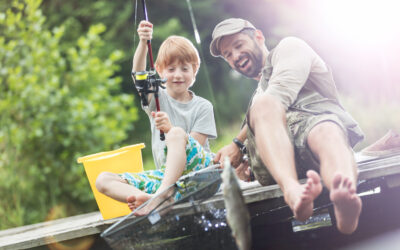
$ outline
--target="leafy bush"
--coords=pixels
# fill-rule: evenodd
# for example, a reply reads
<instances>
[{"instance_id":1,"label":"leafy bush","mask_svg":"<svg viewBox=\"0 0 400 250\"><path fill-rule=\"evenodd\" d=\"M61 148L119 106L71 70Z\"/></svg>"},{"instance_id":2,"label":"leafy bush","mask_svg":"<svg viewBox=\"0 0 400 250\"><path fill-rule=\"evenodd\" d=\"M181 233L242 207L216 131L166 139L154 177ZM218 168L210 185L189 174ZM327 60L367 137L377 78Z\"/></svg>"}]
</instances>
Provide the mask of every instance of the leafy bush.
<instances>
[{"instance_id":1,"label":"leafy bush","mask_svg":"<svg viewBox=\"0 0 400 250\"><path fill-rule=\"evenodd\" d=\"M119 92L121 79L114 75L119 69L117 63L122 56L121 51L114 51L105 58L99 56L104 45L100 34L105 31L105 26L101 24L91 26L87 34L79 38L73 46L63 46L63 34L65 30L63 26L55 28L51 31L44 29L45 18L40 9L41 0L13 0L10 8L0 15L0 187L0 229L43 221L53 207L63 207L64 216L95 210L96 206L83 167L75 162L77 157L118 147L132 129L132 122L137 119L137 110L133 104L133 97Z\"/></svg>"}]
</instances>

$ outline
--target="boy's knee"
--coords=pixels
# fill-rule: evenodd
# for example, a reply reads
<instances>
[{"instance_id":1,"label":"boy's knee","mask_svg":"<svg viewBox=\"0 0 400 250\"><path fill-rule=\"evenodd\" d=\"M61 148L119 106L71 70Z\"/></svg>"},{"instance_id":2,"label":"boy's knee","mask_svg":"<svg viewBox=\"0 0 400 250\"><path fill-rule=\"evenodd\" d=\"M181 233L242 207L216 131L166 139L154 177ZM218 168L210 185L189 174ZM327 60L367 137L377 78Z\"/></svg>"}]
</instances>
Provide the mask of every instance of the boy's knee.
<instances>
[{"instance_id":1,"label":"boy's knee","mask_svg":"<svg viewBox=\"0 0 400 250\"><path fill-rule=\"evenodd\" d=\"M286 112L284 107L280 100L273 96L268 94L263 94L258 97L254 100L250 110L250 124L253 124L252 125L256 122L260 120L270 121L274 119L286 119Z\"/></svg>"},{"instance_id":2,"label":"boy's knee","mask_svg":"<svg viewBox=\"0 0 400 250\"><path fill-rule=\"evenodd\" d=\"M96 180L95 185L97 189L99 192L103 193L106 191L107 183L114 178L115 178L115 174L114 173L106 172L101 172L98 176Z\"/></svg>"},{"instance_id":3,"label":"boy's knee","mask_svg":"<svg viewBox=\"0 0 400 250\"><path fill-rule=\"evenodd\" d=\"M168 141L173 140L187 140L187 135L185 131L181 128L179 127L172 127L166 136L166 141L168 144Z\"/></svg>"}]
</instances>

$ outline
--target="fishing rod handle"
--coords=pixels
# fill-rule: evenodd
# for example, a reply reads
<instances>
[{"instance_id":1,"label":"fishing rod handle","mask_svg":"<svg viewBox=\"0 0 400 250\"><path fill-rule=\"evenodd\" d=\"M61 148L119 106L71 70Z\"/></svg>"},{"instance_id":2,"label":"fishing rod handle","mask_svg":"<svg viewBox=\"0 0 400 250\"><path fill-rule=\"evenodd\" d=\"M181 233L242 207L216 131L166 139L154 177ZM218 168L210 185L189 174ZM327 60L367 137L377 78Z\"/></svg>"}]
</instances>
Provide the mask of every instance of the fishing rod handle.
<instances>
[{"instance_id":1,"label":"fishing rod handle","mask_svg":"<svg viewBox=\"0 0 400 250\"><path fill-rule=\"evenodd\" d=\"M160 111L160 107L158 95L158 92L155 92L154 95L156 105L156 109L158 113ZM160 132L160 140L163 141L165 140L165 135L163 131L161 129Z\"/></svg>"},{"instance_id":2,"label":"fishing rod handle","mask_svg":"<svg viewBox=\"0 0 400 250\"><path fill-rule=\"evenodd\" d=\"M150 67L150 71L154 71L154 65L153 56L151 44L151 40L147 40L147 44L149 57Z\"/></svg>"}]
</instances>

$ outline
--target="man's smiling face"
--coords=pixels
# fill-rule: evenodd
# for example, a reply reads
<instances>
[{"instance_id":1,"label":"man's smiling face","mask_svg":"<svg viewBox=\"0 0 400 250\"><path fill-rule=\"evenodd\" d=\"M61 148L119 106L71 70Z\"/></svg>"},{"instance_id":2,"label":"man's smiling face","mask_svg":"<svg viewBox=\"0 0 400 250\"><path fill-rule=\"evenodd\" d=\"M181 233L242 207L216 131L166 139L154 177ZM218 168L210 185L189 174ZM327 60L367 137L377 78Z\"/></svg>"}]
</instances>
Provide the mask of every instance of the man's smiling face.
<instances>
[{"instance_id":1,"label":"man's smiling face","mask_svg":"<svg viewBox=\"0 0 400 250\"><path fill-rule=\"evenodd\" d=\"M237 33L232 35L222 37L219 43L219 47L221 54L231 67L240 73L250 78L257 78L262 70L263 64L263 56L262 49L255 39L251 38L249 35L241 33Z\"/></svg>"}]
</instances>

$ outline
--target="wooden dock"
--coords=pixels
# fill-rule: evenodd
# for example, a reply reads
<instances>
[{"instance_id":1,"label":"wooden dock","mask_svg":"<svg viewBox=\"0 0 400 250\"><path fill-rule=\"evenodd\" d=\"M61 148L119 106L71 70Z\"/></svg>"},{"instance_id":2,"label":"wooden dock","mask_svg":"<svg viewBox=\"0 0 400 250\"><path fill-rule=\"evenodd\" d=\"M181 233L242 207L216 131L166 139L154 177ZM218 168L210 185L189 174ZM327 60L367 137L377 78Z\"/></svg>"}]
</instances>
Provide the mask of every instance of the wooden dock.
<instances>
[{"instance_id":1,"label":"wooden dock","mask_svg":"<svg viewBox=\"0 0 400 250\"><path fill-rule=\"evenodd\" d=\"M25 249L38 247L51 244L66 244L77 239L83 240L87 239L98 242L96 249L109 249L105 242L98 235L119 219L103 220L99 212L93 212L91 213L25 226L0 231L0 249ZM378 186L389 190L393 190L400 187L400 155L395 155L390 157L375 159L369 159L367 158L359 160L359 173L360 187L367 190ZM262 210L266 211L284 205L281 191L277 185L265 186L260 186L258 182L252 182L250 183L242 183L242 187L245 200L249 207L250 213L262 213ZM282 211L278 211L274 215L268 214L259 217L261 218L251 226L267 229L266 225L275 223L273 219L280 215L290 215L290 211L283 207ZM216 207L224 207L222 193L217 193L212 197L198 204L200 209L208 210L207 204L211 203ZM184 203L175 206L171 212L178 211L188 210L192 205L188 203ZM368 205L363 199L364 205L363 212ZM391 206L388 204L380 204L383 206ZM263 237L256 235L252 237ZM360 220L360 227L363 224Z\"/></svg>"}]
</instances>

